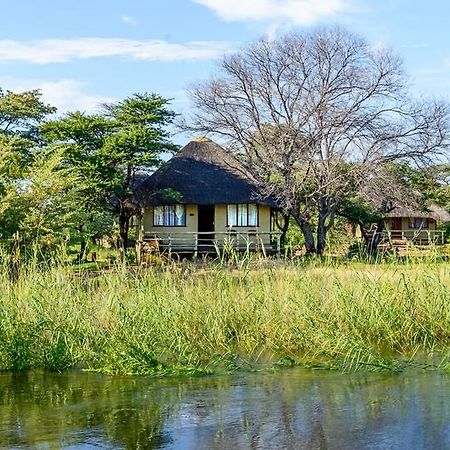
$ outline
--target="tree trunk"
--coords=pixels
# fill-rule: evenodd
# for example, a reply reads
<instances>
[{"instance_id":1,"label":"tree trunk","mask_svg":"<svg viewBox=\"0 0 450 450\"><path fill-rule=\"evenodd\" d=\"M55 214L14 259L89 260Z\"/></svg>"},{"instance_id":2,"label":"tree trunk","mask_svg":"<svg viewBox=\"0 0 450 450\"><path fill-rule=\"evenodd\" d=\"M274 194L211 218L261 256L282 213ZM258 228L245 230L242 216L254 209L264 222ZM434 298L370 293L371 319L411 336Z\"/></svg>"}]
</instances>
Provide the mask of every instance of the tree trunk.
<instances>
[{"instance_id":1,"label":"tree trunk","mask_svg":"<svg viewBox=\"0 0 450 450\"><path fill-rule=\"evenodd\" d=\"M141 266L142 262L142 251L143 251L142 247L144 236L143 218L144 210L142 207L138 212L137 214L136 237L136 262L138 266Z\"/></svg>"},{"instance_id":2,"label":"tree trunk","mask_svg":"<svg viewBox=\"0 0 450 450\"><path fill-rule=\"evenodd\" d=\"M86 255L86 251L88 246L88 240L83 237L81 237L80 247L78 257L78 262L79 262L83 261Z\"/></svg>"},{"instance_id":3,"label":"tree trunk","mask_svg":"<svg viewBox=\"0 0 450 450\"><path fill-rule=\"evenodd\" d=\"M19 232L13 233L13 242L10 261L9 262L9 274L10 280L14 283L18 281L20 273L20 264L21 260L20 249L20 243Z\"/></svg>"},{"instance_id":4,"label":"tree trunk","mask_svg":"<svg viewBox=\"0 0 450 450\"><path fill-rule=\"evenodd\" d=\"M80 262L84 259L86 251L87 245L87 241L83 236L83 231L85 224L82 223L77 226L76 229L79 233L80 237L80 246L77 261Z\"/></svg>"},{"instance_id":5,"label":"tree trunk","mask_svg":"<svg viewBox=\"0 0 450 450\"><path fill-rule=\"evenodd\" d=\"M311 224L305 216L300 214L296 214L295 212L291 211L290 213L295 220L299 226L301 230L304 237L305 243L306 255L312 255L316 253L316 249L313 230Z\"/></svg>"},{"instance_id":6,"label":"tree trunk","mask_svg":"<svg viewBox=\"0 0 450 450\"><path fill-rule=\"evenodd\" d=\"M118 245L119 253L121 261L125 260L126 249L128 245L129 220L130 218L128 212L122 207L119 213L119 240Z\"/></svg>"},{"instance_id":7,"label":"tree trunk","mask_svg":"<svg viewBox=\"0 0 450 450\"><path fill-rule=\"evenodd\" d=\"M280 236L280 245L281 249L284 249L286 244L286 240L287 234L289 227L290 217L290 213L281 213L281 216L283 220L283 223L280 223L277 216L275 216L275 221L277 226L281 233Z\"/></svg>"},{"instance_id":8,"label":"tree trunk","mask_svg":"<svg viewBox=\"0 0 450 450\"><path fill-rule=\"evenodd\" d=\"M317 229L317 244L316 253L319 255L323 255L325 249L326 243L327 228L326 223L326 214L324 211L320 211L319 213Z\"/></svg>"},{"instance_id":9,"label":"tree trunk","mask_svg":"<svg viewBox=\"0 0 450 450\"><path fill-rule=\"evenodd\" d=\"M370 257L376 254L378 249L378 246L381 240L381 235L384 229L384 219L381 219L381 220L377 222L377 226L376 229L372 235L370 234L366 234L365 239L365 245L367 253Z\"/></svg>"},{"instance_id":10,"label":"tree trunk","mask_svg":"<svg viewBox=\"0 0 450 450\"><path fill-rule=\"evenodd\" d=\"M314 240L314 236L311 224L307 221L305 220L302 220L298 221L300 228L304 236L305 242L306 253L307 255L311 255L316 254L317 251L316 248Z\"/></svg>"}]
</instances>

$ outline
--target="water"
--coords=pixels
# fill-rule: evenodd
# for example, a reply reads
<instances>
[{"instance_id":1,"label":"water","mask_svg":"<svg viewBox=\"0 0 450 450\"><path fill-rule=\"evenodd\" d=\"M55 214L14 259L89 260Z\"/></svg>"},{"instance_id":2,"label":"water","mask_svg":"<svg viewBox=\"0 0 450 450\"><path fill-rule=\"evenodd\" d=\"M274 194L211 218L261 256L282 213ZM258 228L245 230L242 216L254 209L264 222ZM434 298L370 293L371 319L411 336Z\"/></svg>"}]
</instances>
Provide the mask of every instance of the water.
<instances>
[{"instance_id":1,"label":"water","mask_svg":"<svg viewBox=\"0 0 450 450\"><path fill-rule=\"evenodd\" d=\"M0 448L29 449L110 449L303 449L450 449L450 377L438 372L408 372L401 374L348 374L295 369L272 373L259 373L197 378L178 378L154 379L143 377L114 377L76 372L62 374L32 373L22 375L0 374Z\"/></svg>"}]
</instances>

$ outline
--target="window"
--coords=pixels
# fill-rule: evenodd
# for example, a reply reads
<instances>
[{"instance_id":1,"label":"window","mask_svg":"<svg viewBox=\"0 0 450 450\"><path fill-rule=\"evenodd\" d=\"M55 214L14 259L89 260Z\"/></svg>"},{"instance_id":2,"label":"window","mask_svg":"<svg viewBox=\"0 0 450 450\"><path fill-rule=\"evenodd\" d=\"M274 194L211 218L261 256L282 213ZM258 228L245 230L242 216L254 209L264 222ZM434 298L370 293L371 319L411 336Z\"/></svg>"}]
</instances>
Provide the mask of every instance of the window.
<instances>
[{"instance_id":1,"label":"window","mask_svg":"<svg viewBox=\"0 0 450 450\"><path fill-rule=\"evenodd\" d=\"M237 205L227 205L227 226L232 227L236 226L241 227L254 226L252 227L258 226L258 206L255 204L239 204Z\"/></svg>"},{"instance_id":2,"label":"window","mask_svg":"<svg viewBox=\"0 0 450 450\"><path fill-rule=\"evenodd\" d=\"M236 216L237 218L237 205L227 205L227 226L232 227L236 225L237 223Z\"/></svg>"},{"instance_id":3,"label":"window","mask_svg":"<svg viewBox=\"0 0 450 450\"><path fill-rule=\"evenodd\" d=\"M429 227L429 219L427 218L418 218L412 217L410 218L409 219L409 228L412 229L428 229Z\"/></svg>"},{"instance_id":4,"label":"window","mask_svg":"<svg viewBox=\"0 0 450 450\"><path fill-rule=\"evenodd\" d=\"M153 226L164 226L171 227L182 226L186 226L186 209L185 205L179 204L175 205L155 206L153 210Z\"/></svg>"}]
</instances>

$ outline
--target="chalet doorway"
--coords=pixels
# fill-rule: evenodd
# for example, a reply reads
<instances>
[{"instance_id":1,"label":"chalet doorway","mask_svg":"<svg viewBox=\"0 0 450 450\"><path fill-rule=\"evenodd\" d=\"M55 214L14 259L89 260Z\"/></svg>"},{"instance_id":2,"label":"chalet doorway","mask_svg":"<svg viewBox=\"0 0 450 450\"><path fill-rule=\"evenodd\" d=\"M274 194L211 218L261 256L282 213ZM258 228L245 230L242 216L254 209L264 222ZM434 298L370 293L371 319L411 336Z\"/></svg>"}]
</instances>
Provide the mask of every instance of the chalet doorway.
<instances>
[{"instance_id":1,"label":"chalet doorway","mask_svg":"<svg viewBox=\"0 0 450 450\"><path fill-rule=\"evenodd\" d=\"M400 217L395 217L391 219L391 229L396 231L398 230L402 230L402 218Z\"/></svg>"},{"instance_id":2,"label":"chalet doorway","mask_svg":"<svg viewBox=\"0 0 450 450\"><path fill-rule=\"evenodd\" d=\"M214 242L215 218L215 205L198 205L198 232L200 233L198 237L199 251L211 251L214 247L213 240Z\"/></svg>"}]
</instances>

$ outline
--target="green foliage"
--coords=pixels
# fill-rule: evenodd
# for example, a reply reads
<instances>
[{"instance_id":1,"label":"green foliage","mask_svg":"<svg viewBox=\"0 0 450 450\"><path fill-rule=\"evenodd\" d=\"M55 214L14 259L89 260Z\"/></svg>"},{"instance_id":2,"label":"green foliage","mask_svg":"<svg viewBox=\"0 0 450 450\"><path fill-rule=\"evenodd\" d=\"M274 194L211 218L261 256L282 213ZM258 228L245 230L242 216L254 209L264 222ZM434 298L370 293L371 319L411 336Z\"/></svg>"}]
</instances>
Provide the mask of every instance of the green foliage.
<instances>
[{"instance_id":1,"label":"green foliage","mask_svg":"<svg viewBox=\"0 0 450 450\"><path fill-rule=\"evenodd\" d=\"M383 219L385 212L379 207L358 195L354 195L342 200L338 212L341 217L349 221L350 223L368 225L375 223Z\"/></svg>"},{"instance_id":2,"label":"green foliage","mask_svg":"<svg viewBox=\"0 0 450 450\"><path fill-rule=\"evenodd\" d=\"M9 91L5 92L0 88L0 132L5 134L18 135L29 138L36 137L36 131L41 121L48 115L55 112L56 108L42 102L41 98L41 94L39 90L33 90L20 93L16 93Z\"/></svg>"},{"instance_id":3,"label":"green foliage","mask_svg":"<svg viewBox=\"0 0 450 450\"><path fill-rule=\"evenodd\" d=\"M177 191L171 188L165 188L159 192L160 195L166 199L169 200L176 202L177 202L181 201L182 197L182 195Z\"/></svg>"},{"instance_id":4,"label":"green foliage","mask_svg":"<svg viewBox=\"0 0 450 450\"><path fill-rule=\"evenodd\" d=\"M23 175L24 178L10 184L6 189L0 205L0 233L4 240L15 233L19 232L21 242L28 247L32 244L36 244L42 248L54 247L66 239L71 227L73 227L80 212L79 199L78 178L69 170L61 165L61 155L59 151L50 148L39 153Z\"/></svg>"},{"instance_id":5,"label":"green foliage","mask_svg":"<svg viewBox=\"0 0 450 450\"><path fill-rule=\"evenodd\" d=\"M444 207L450 209L450 188L449 184L450 178L450 166L446 164L441 164L431 165L424 168L414 168L407 164L401 164L396 166L397 172L404 182L414 190L422 195L425 206L433 203Z\"/></svg>"},{"instance_id":6,"label":"green foliage","mask_svg":"<svg viewBox=\"0 0 450 450\"><path fill-rule=\"evenodd\" d=\"M0 91L0 238L4 244L10 243L14 234L15 241L28 246L36 245L41 248L52 247L65 239L65 235L73 222L72 220L77 210L77 188L78 180L75 175L62 166L61 151L52 147L43 147L40 139L39 126L47 115L55 112L55 108L42 103L40 91L31 91L20 93L6 92Z\"/></svg>"}]
</instances>

